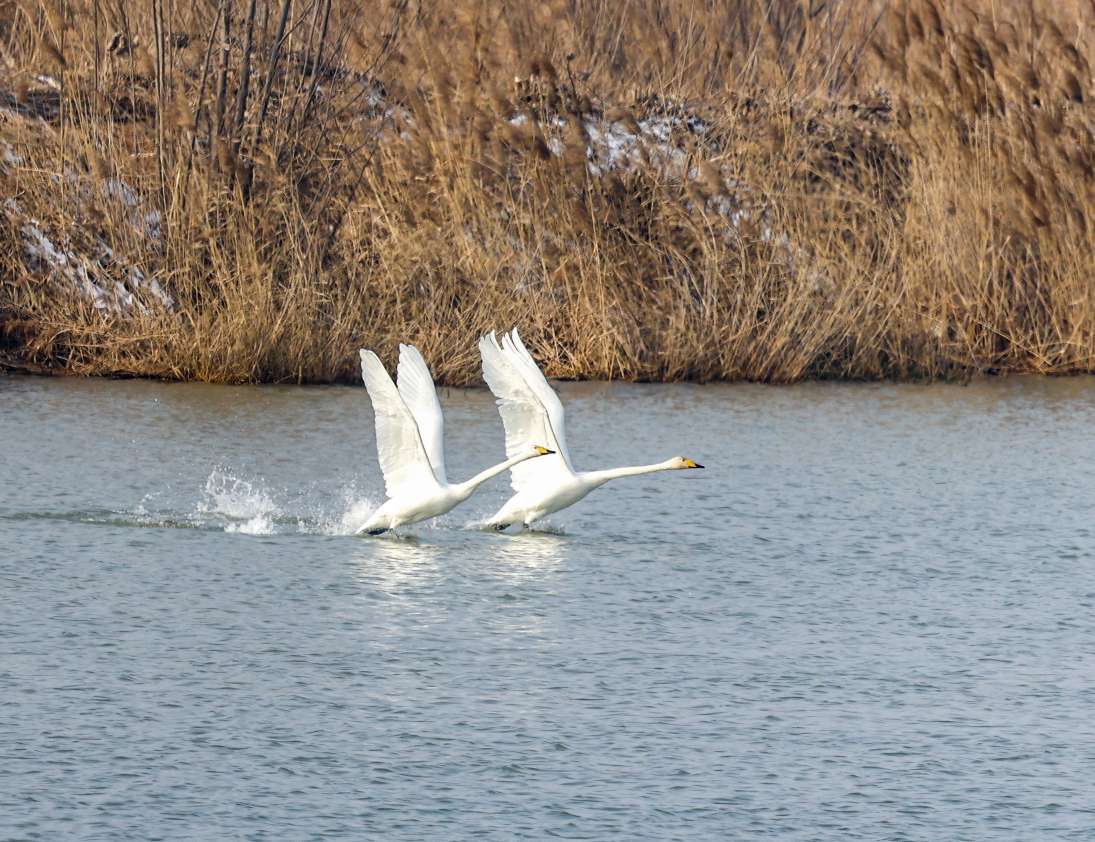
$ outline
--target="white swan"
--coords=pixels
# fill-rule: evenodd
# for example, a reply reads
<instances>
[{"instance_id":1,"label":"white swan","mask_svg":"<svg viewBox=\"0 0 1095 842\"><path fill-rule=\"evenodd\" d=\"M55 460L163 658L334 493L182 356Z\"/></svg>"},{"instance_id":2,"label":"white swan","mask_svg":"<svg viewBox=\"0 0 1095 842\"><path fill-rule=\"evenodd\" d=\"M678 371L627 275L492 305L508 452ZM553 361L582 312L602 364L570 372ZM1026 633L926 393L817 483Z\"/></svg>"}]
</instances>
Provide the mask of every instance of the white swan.
<instances>
[{"instance_id":1,"label":"white swan","mask_svg":"<svg viewBox=\"0 0 1095 842\"><path fill-rule=\"evenodd\" d=\"M500 530L519 522L527 526L533 521L576 503L598 487L613 479L662 471L703 468L691 459L676 457L657 464L576 473L569 459L565 438L563 405L514 330L499 341L493 332L479 339L484 378L496 398L505 429L507 453L513 455L523 452L533 441L542 442L556 452L550 457L516 465L511 472L511 485L516 492L486 525Z\"/></svg>"},{"instance_id":2,"label":"white swan","mask_svg":"<svg viewBox=\"0 0 1095 842\"><path fill-rule=\"evenodd\" d=\"M388 499L357 532L376 535L400 526L443 514L468 498L486 480L529 459L553 453L546 448L532 443L514 449L507 460L483 471L463 483L449 484L445 473L443 438L443 416L430 372L422 356L414 346L401 344L396 386L374 352L360 349L363 379L374 408L378 457L385 482Z\"/></svg>"}]
</instances>

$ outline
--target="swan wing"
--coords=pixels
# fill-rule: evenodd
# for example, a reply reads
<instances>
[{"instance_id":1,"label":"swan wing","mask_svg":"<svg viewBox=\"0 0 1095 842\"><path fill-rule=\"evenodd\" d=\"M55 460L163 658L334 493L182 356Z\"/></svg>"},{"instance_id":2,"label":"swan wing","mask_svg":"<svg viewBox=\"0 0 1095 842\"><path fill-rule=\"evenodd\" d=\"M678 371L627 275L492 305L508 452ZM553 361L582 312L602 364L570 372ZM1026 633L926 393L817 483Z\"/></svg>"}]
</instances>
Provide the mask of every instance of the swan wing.
<instances>
[{"instance_id":1,"label":"swan wing","mask_svg":"<svg viewBox=\"0 0 1095 842\"><path fill-rule=\"evenodd\" d=\"M431 373L420 352L412 345L401 344L397 375L397 390L415 420L425 450L436 479L441 483L447 483L443 438L443 415Z\"/></svg>"},{"instance_id":2,"label":"swan wing","mask_svg":"<svg viewBox=\"0 0 1095 842\"><path fill-rule=\"evenodd\" d=\"M376 354L363 348L360 352L363 379L374 409L378 458L384 478L387 493L390 498L431 489L438 485L414 417Z\"/></svg>"},{"instance_id":3,"label":"swan wing","mask_svg":"<svg viewBox=\"0 0 1095 842\"><path fill-rule=\"evenodd\" d=\"M550 385L537 364L523 343L516 328L501 340L503 348L526 384L544 408L554 437L555 449L569 470L573 473L565 437L565 426L564 409L558 394Z\"/></svg>"},{"instance_id":4,"label":"swan wing","mask_svg":"<svg viewBox=\"0 0 1095 842\"><path fill-rule=\"evenodd\" d=\"M572 478L573 473L547 409L538 395L528 384L514 360L493 333L481 337L480 344L484 378L495 397L505 430L507 456L511 458L528 450L532 445L542 445L554 450L554 454L527 460L511 468L511 485L516 493L537 487L546 488Z\"/></svg>"}]
</instances>

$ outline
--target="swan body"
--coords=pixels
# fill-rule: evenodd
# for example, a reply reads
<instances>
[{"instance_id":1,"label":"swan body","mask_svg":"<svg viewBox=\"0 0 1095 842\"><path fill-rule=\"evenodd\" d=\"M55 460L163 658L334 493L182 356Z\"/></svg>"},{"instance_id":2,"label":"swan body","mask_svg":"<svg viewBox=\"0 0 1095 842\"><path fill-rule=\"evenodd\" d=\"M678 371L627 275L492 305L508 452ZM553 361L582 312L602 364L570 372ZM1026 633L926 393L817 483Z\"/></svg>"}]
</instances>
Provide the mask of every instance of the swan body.
<instances>
[{"instance_id":1,"label":"swan body","mask_svg":"<svg viewBox=\"0 0 1095 842\"><path fill-rule=\"evenodd\" d=\"M516 523L521 523L527 526L533 522L576 503L598 488L611 480L628 476L683 469L704 467L682 457L675 457L661 463L600 471L573 472L570 477L560 477L558 482L551 486L524 489L514 494L498 512L487 522L490 527L501 530Z\"/></svg>"},{"instance_id":2,"label":"swan body","mask_svg":"<svg viewBox=\"0 0 1095 842\"><path fill-rule=\"evenodd\" d=\"M517 523L527 526L539 519L574 504L605 483L620 478L664 471L703 468L698 463L683 457L676 457L654 464L595 471L576 471L570 461L565 440L564 411L557 393L550 386L515 330L500 339L493 332L480 338L484 378L496 398L505 429L507 453L513 455L520 453L533 441L541 441L554 451L551 455L533 462L520 463L511 469L511 484L515 493L488 522L488 526L500 530Z\"/></svg>"},{"instance_id":3,"label":"swan body","mask_svg":"<svg viewBox=\"0 0 1095 842\"><path fill-rule=\"evenodd\" d=\"M449 483L446 476L443 442L443 416L428 366L415 346L401 344L397 375L397 387L374 352L362 349L360 353L363 379L374 408L378 456L388 497L357 533L377 534L446 513L471 496L478 487L492 477L531 459L553 453L547 448L530 443L501 462L460 483Z\"/></svg>"}]
</instances>

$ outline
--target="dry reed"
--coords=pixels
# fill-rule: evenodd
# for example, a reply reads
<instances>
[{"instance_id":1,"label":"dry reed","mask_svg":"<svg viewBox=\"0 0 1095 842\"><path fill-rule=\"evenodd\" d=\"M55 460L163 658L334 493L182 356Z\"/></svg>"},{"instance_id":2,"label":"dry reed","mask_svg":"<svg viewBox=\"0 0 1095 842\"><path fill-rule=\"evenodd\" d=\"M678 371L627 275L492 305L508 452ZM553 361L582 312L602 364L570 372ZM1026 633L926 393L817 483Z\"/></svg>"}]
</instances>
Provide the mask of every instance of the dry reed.
<instances>
[{"instance_id":1,"label":"dry reed","mask_svg":"<svg viewBox=\"0 0 1095 842\"><path fill-rule=\"evenodd\" d=\"M0 4L0 27L7 47L0 72L0 174L7 198L0 227L0 363L16 368L238 382L354 380L358 346L391 356L399 340L417 343L444 383L476 382L475 338L480 331L518 324L551 374L562 377L644 379L946 378L993 372L1095 371L1095 159L1090 32L1095 5L1069 4L750 0L732 4L686 0L530 2L467 0L438 5L320 0L199 0L193 4L52 0Z\"/></svg>"}]
</instances>

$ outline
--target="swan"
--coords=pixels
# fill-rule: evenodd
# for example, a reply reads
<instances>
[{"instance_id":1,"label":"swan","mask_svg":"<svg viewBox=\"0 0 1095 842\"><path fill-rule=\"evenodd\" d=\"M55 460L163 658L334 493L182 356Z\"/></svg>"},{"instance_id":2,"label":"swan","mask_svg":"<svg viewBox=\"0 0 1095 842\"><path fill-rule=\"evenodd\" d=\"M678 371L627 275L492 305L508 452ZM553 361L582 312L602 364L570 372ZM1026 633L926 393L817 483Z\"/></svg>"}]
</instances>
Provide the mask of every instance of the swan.
<instances>
[{"instance_id":1,"label":"swan","mask_svg":"<svg viewBox=\"0 0 1095 842\"><path fill-rule=\"evenodd\" d=\"M377 356L370 350L360 349L362 376L374 409L377 449L388 498L356 532L377 535L402 525L420 521L446 513L468 498L486 480L529 459L549 455L553 451L530 442L510 453L508 459L483 471L463 483L448 483L445 469L443 439L443 416L430 371L420 353L414 346L401 344L397 372L398 388Z\"/></svg>"},{"instance_id":2,"label":"swan","mask_svg":"<svg viewBox=\"0 0 1095 842\"><path fill-rule=\"evenodd\" d=\"M557 394L547 381L514 329L499 342L494 331L481 337L479 345L482 358L484 379L495 396L505 429L507 453L513 455L524 452L532 441L539 441L556 451L550 457L515 465L511 471L511 484L515 493L487 523L487 527L501 530L520 522L526 527L536 520L574 504L602 485L614 479L664 471L704 468L699 464L683 457L675 457L656 464L592 471L575 471L569 457L565 439L563 406Z\"/></svg>"}]
</instances>

